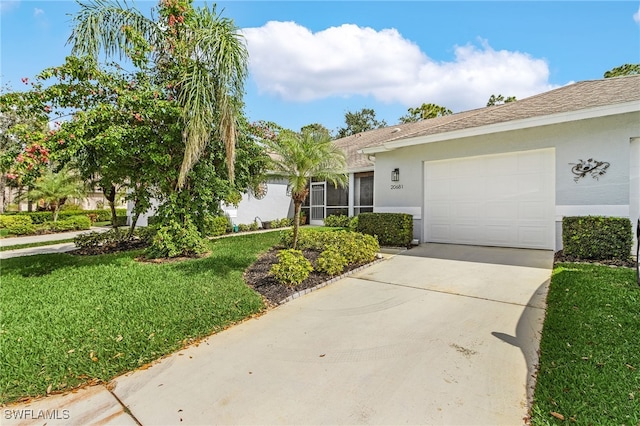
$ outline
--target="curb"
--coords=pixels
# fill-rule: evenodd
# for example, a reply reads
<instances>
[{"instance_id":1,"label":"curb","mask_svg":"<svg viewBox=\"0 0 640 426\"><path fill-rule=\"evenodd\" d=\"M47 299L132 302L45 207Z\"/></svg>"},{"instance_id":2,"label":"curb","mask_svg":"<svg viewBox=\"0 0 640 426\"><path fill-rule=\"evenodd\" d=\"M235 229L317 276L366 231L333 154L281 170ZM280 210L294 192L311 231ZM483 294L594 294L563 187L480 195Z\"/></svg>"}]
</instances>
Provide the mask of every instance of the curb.
<instances>
[{"instance_id":1,"label":"curb","mask_svg":"<svg viewBox=\"0 0 640 426\"><path fill-rule=\"evenodd\" d=\"M334 277L322 283L310 288L302 290L291 295L279 302L278 306L291 301L309 293L310 293L326 286L351 275L385 260L385 258L381 257L369 263L352 270L340 275Z\"/></svg>"}]
</instances>

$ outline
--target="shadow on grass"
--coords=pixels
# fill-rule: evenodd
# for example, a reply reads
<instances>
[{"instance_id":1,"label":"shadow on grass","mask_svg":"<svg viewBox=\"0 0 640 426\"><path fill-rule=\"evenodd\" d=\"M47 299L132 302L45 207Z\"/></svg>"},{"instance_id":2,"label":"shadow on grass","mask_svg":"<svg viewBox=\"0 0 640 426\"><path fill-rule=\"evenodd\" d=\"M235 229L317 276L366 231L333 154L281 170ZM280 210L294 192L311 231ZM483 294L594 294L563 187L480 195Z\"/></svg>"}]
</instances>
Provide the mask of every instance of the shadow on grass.
<instances>
[{"instance_id":1,"label":"shadow on grass","mask_svg":"<svg viewBox=\"0 0 640 426\"><path fill-rule=\"evenodd\" d=\"M117 263L124 263L130 261L136 256L141 255L141 250L93 256L78 256L64 253L46 254L4 259L0 268L2 275L20 275L23 277L35 277L48 275L58 270L88 266L106 265Z\"/></svg>"}]
</instances>

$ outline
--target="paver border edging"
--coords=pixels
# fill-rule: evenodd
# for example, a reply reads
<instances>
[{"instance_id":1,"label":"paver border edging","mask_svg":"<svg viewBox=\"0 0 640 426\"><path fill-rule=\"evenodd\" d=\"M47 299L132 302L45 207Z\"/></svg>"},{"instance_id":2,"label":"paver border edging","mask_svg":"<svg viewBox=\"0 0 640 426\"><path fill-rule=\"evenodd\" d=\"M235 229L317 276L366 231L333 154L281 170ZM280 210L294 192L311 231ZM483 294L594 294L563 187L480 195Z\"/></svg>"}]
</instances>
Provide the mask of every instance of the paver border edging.
<instances>
[{"instance_id":1,"label":"paver border edging","mask_svg":"<svg viewBox=\"0 0 640 426\"><path fill-rule=\"evenodd\" d=\"M342 274L334 277L328 280L313 287L302 290L291 295L281 301L277 305L279 306L286 303L298 298L309 293L324 287L346 277L356 273L364 269L374 265L385 260L384 256L378 259Z\"/></svg>"}]
</instances>

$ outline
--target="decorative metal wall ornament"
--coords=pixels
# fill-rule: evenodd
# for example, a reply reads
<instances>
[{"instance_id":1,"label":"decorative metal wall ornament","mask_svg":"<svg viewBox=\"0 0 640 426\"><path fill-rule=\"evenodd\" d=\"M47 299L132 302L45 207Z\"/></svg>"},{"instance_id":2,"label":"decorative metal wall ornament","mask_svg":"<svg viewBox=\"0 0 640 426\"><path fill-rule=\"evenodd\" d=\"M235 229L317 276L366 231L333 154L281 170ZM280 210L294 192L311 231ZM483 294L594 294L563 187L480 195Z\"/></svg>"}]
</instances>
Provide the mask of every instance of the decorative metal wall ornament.
<instances>
[{"instance_id":1,"label":"decorative metal wall ornament","mask_svg":"<svg viewBox=\"0 0 640 426\"><path fill-rule=\"evenodd\" d=\"M268 189L267 183L264 182L260 183L252 190L253 194L253 195L257 200L261 200L262 199L267 195Z\"/></svg>"},{"instance_id":2,"label":"decorative metal wall ornament","mask_svg":"<svg viewBox=\"0 0 640 426\"><path fill-rule=\"evenodd\" d=\"M591 158L586 161L580 159L578 163L569 163L569 165L572 165L571 172L575 175L574 180L577 183L580 179L585 177L589 175L594 179L599 180L599 177L605 174L610 165L610 163L603 161L598 161Z\"/></svg>"}]
</instances>

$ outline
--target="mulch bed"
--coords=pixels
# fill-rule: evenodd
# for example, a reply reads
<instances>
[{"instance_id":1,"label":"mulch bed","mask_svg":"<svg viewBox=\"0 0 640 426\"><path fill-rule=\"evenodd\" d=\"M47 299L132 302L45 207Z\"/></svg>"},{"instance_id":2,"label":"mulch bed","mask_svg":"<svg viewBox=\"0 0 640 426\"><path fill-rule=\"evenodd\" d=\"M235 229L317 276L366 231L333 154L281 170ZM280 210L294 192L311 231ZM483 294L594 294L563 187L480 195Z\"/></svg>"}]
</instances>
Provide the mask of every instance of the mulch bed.
<instances>
[{"instance_id":1,"label":"mulch bed","mask_svg":"<svg viewBox=\"0 0 640 426\"><path fill-rule=\"evenodd\" d=\"M307 279L300 284L294 287L290 287L279 283L276 279L269 274L272 265L278 262L276 254L281 248L274 248L260 256L258 260L247 269L244 274L244 278L248 285L263 296L272 305L279 305L288 297L303 290L311 288L324 283L334 277L325 273L316 271L312 271ZM314 265L320 253L313 250L303 250L303 255ZM362 266L361 264L347 266L343 272L343 274Z\"/></svg>"},{"instance_id":2,"label":"mulch bed","mask_svg":"<svg viewBox=\"0 0 640 426\"><path fill-rule=\"evenodd\" d=\"M631 259L627 260L597 260L583 259L572 256L565 255L561 249L560 251L556 252L554 256L554 262L559 263L559 262L578 263L588 263L595 264L618 267L623 267L636 268L637 264L635 260Z\"/></svg>"},{"instance_id":3,"label":"mulch bed","mask_svg":"<svg viewBox=\"0 0 640 426\"><path fill-rule=\"evenodd\" d=\"M118 253L131 250L135 250L145 248L149 245L145 242L140 240L132 240L128 241L124 241L116 244L107 244L94 247L85 248L81 248L68 252L68 254L75 255L80 255L84 256L89 255L100 255L105 254Z\"/></svg>"}]
</instances>

